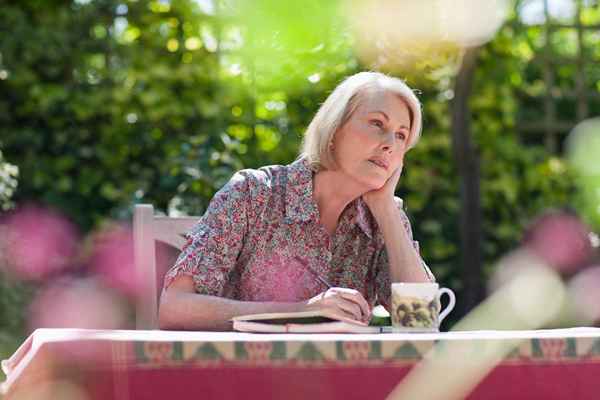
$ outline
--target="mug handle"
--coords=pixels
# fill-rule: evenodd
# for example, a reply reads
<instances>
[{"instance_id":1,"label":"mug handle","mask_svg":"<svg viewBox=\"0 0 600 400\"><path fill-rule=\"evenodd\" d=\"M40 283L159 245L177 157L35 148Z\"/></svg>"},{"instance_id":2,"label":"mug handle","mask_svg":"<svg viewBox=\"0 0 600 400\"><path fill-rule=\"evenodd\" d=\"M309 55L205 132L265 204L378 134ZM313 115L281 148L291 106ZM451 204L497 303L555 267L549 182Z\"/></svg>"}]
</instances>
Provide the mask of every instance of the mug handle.
<instances>
[{"instance_id":1,"label":"mug handle","mask_svg":"<svg viewBox=\"0 0 600 400\"><path fill-rule=\"evenodd\" d=\"M449 299L449 303L448 304L440 314L439 317L439 321L440 325L441 323L444 319L453 309L456 301L454 292L451 289L443 287L445 288L441 288L438 292L438 301L444 293L448 295Z\"/></svg>"}]
</instances>

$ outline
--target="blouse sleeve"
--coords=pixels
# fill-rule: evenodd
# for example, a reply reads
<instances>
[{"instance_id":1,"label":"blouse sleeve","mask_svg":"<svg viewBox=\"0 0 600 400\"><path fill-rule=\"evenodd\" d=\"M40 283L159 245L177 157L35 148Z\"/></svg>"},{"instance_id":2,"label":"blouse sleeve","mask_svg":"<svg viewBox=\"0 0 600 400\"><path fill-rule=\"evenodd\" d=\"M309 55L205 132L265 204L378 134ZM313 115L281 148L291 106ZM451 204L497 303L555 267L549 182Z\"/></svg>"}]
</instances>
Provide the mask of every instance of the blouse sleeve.
<instances>
[{"instance_id":1,"label":"blouse sleeve","mask_svg":"<svg viewBox=\"0 0 600 400\"><path fill-rule=\"evenodd\" d=\"M179 275L187 275L193 278L196 290L199 294L222 296L225 285L241 251L248 226L247 220L250 191L248 185L248 178L243 170L234 175L231 179L212 199L205 213L186 236L187 242L173 267L165 274L164 285L165 290Z\"/></svg>"},{"instance_id":2,"label":"blouse sleeve","mask_svg":"<svg viewBox=\"0 0 600 400\"><path fill-rule=\"evenodd\" d=\"M375 284L378 301L382 305L389 310L391 302L391 281L389 269L389 260L386 248L384 243L376 259L375 274ZM419 243L413 239L411 224L406 214L402 208L402 201L396 197L396 202L401 213L402 224L414 246L421 260L421 264L430 281L435 283L435 277L420 255Z\"/></svg>"}]
</instances>

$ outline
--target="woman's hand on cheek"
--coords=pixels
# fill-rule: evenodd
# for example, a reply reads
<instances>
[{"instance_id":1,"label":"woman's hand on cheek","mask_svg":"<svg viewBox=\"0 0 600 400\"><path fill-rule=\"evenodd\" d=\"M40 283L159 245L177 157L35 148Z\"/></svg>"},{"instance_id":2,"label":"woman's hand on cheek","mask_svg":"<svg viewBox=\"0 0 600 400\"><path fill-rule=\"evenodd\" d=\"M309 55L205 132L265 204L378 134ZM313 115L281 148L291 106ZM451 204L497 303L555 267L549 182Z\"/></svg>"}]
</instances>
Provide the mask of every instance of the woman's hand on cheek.
<instances>
[{"instance_id":1,"label":"woman's hand on cheek","mask_svg":"<svg viewBox=\"0 0 600 400\"><path fill-rule=\"evenodd\" d=\"M362 198L373 213L377 210L380 210L389 205L394 206L394 197L395 189L399 181L402 171L403 165L400 165L394 172L382 187L376 190L372 190L362 195Z\"/></svg>"}]
</instances>

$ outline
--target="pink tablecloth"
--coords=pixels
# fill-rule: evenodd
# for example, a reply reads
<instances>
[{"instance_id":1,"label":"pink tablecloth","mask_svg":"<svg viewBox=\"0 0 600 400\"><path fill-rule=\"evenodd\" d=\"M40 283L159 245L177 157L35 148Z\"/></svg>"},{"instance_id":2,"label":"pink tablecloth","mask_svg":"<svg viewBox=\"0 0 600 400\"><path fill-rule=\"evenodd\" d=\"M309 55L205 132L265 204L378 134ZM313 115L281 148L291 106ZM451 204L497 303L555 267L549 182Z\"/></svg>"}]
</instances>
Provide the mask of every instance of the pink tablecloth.
<instances>
[{"instance_id":1,"label":"pink tablecloth","mask_svg":"<svg viewBox=\"0 0 600 400\"><path fill-rule=\"evenodd\" d=\"M481 356L504 346L503 356L491 365L480 377L468 379L467 397L474 399L585 399L600 397L600 329L592 328L528 331L486 331L412 334L347 335L339 334L307 335L148 331L105 331L62 329L42 329L35 331L13 355L1 364L8 378L0 387L7 399L36 398L135 399L281 399L334 399L378 399L387 397L398 385L413 379L412 367L429 368L428 363L442 360L447 376L433 378L429 388L425 384L418 398L433 398L431 388L452 384L480 368Z\"/></svg>"}]
</instances>

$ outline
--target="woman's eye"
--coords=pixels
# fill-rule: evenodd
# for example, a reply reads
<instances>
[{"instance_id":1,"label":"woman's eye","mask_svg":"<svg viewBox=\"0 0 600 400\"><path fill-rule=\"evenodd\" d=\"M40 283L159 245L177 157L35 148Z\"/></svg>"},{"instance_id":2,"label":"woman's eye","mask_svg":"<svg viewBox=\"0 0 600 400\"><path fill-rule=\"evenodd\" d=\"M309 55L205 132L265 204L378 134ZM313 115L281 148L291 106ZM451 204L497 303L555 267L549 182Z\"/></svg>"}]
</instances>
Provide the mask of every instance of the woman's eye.
<instances>
[{"instance_id":1,"label":"woman's eye","mask_svg":"<svg viewBox=\"0 0 600 400\"><path fill-rule=\"evenodd\" d=\"M406 139L406 135L402 132L397 132L396 134L396 138L400 140L404 140Z\"/></svg>"},{"instance_id":2,"label":"woman's eye","mask_svg":"<svg viewBox=\"0 0 600 400\"><path fill-rule=\"evenodd\" d=\"M375 120L377 119L370 121L372 125L374 125L380 128L383 128L383 122L379 120Z\"/></svg>"}]
</instances>

